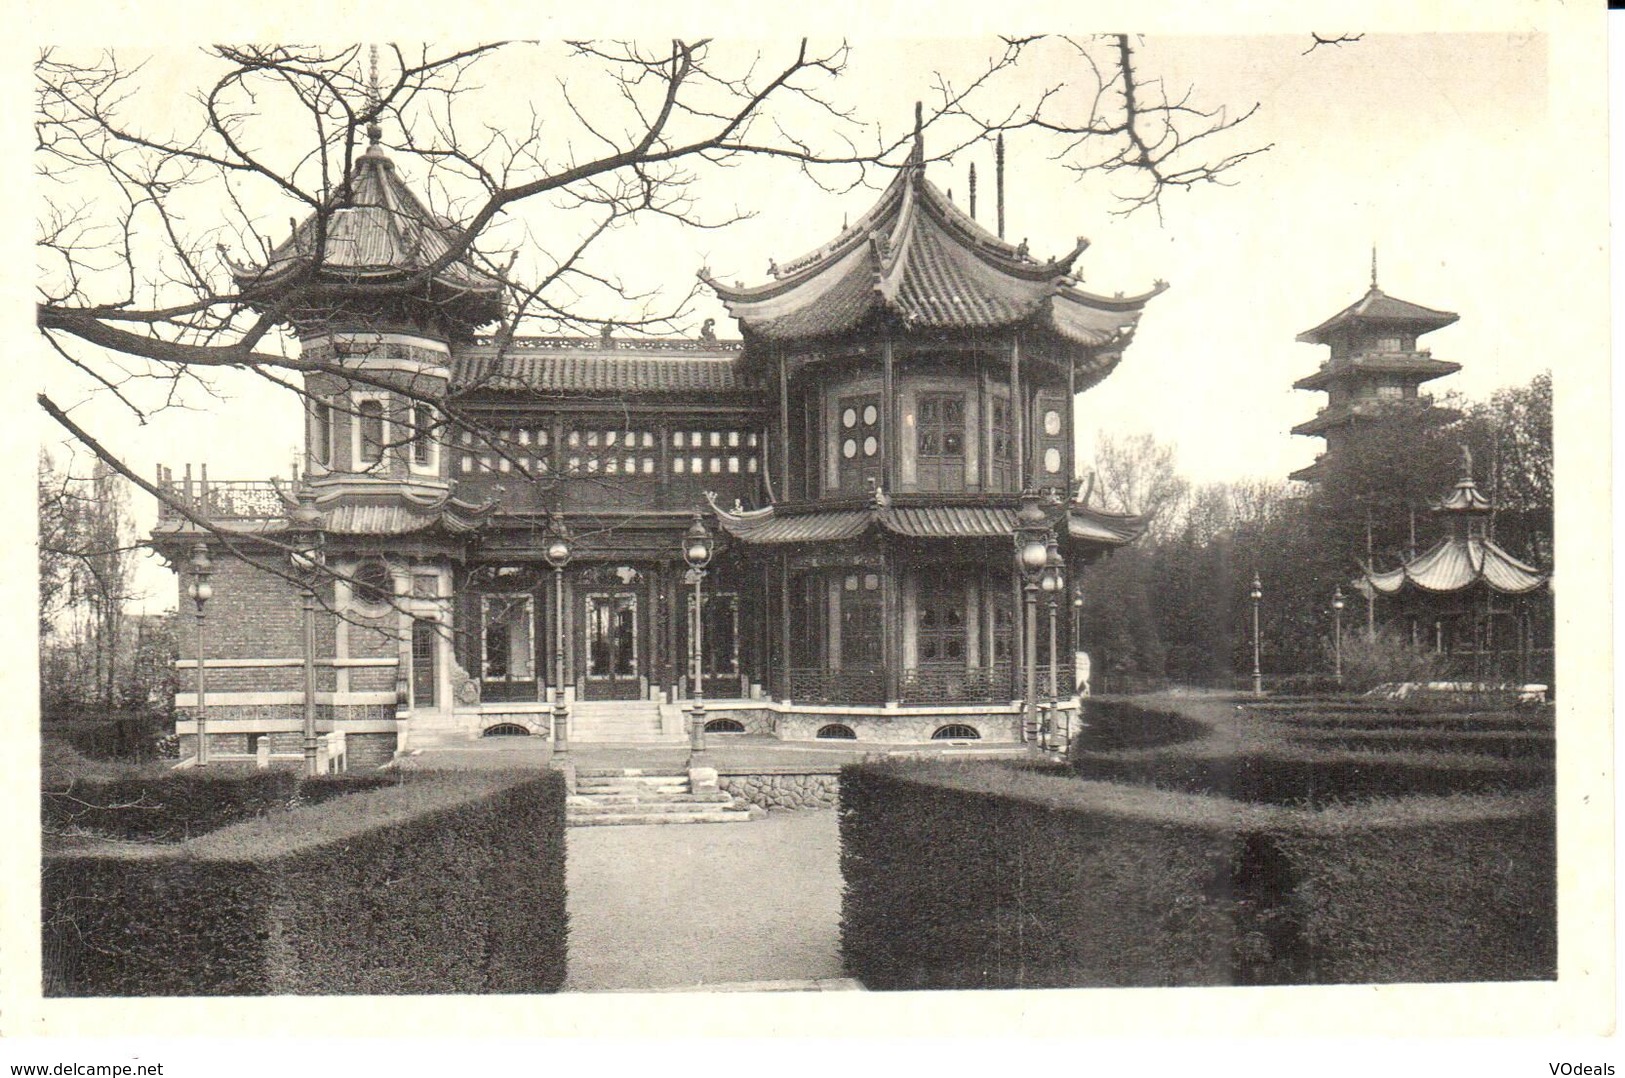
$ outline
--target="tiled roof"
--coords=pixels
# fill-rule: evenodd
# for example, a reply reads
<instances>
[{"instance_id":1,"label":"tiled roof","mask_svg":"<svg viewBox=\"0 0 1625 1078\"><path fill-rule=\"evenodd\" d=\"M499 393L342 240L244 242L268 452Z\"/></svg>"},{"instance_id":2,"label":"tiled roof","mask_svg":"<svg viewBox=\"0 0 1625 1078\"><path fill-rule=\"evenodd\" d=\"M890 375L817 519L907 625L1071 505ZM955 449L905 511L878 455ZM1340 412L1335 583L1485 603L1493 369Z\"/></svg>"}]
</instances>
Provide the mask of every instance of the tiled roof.
<instances>
[{"instance_id":1,"label":"tiled roof","mask_svg":"<svg viewBox=\"0 0 1625 1078\"><path fill-rule=\"evenodd\" d=\"M328 533L344 535L402 535L435 530L459 535L477 529L491 507L475 505L453 497L426 500L399 494L390 495L337 493L318 498L313 505L323 514L322 529Z\"/></svg>"},{"instance_id":2,"label":"tiled roof","mask_svg":"<svg viewBox=\"0 0 1625 1078\"><path fill-rule=\"evenodd\" d=\"M1548 584L1550 576L1514 557L1491 540L1479 537L1455 537L1444 540L1427 552L1390 571L1367 573L1364 580L1381 594L1396 594L1409 585L1426 592L1441 593L1458 591L1481 581L1494 591L1504 594L1526 594Z\"/></svg>"},{"instance_id":3,"label":"tiled roof","mask_svg":"<svg viewBox=\"0 0 1625 1078\"><path fill-rule=\"evenodd\" d=\"M1428 308L1389 296L1373 286L1365 296L1317 326L1298 335L1296 339L1301 343L1325 344L1330 331L1348 324L1364 322L1393 323L1407 325L1422 333L1442 328L1458 320L1458 314Z\"/></svg>"},{"instance_id":4,"label":"tiled roof","mask_svg":"<svg viewBox=\"0 0 1625 1078\"><path fill-rule=\"evenodd\" d=\"M325 284L388 280L418 273L445 255L459 231L456 225L430 212L396 174L393 161L376 146L361 155L354 167L348 191L336 190L326 207L321 282ZM436 300L461 305L463 316L476 326L501 316L500 282L480 271L464 256L447 263L434 277ZM322 215L311 214L271 253L265 266L233 267L240 286L261 288L311 263Z\"/></svg>"},{"instance_id":5,"label":"tiled roof","mask_svg":"<svg viewBox=\"0 0 1625 1078\"><path fill-rule=\"evenodd\" d=\"M634 393L727 393L753 388L742 376L739 367L740 354L731 342L717 342L684 350L659 349L637 342L590 340L544 339L541 348L517 339L499 356L492 345L477 345L459 351L453 360L452 385L459 393L478 389Z\"/></svg>"},{"instance_id":6,"label":"tiled roof","mask_svg":"<svg viewBox=\"0 0 1625 1078\"><path fill-rule=\"evenodd\" d=\"M1016 525L1016 509L1004 506L962 505L896 506L888 504L861 509L834 509L781 513L772 508L744 513L732 513L716 508L719 524L728 534L750 545L765 545L839 541L854 538L873 528L910 538L943 539L992 538L1013 536ZM1110 545L1123 545L1142 534L1146 525L1138 517L1110 513L1074 504L1067 515L1066 535L1073 540Z\"/></svg>"},{"instance_id":7,"label":"tiled roof","mask_svg":"<svg viewBox=\"0 0 1625 1078\"><path fill-rule=\"evenodd\" d=\"M923 165L906 165L870 211L836 239L779 271L777 280L755 287L727 287L702 270L701 278L713 288L748 335L781 342L847 333L869 317L888 314L913 330L998 328L1025 324L1042 326L1070 341L1093 348L1127 343L1145 303L1165 286L1137 296L1108 298L1081 291L1071 276L1072 264L1087 245L1081 240L1066 256L1041 263L1030 259L1024 249L992 236L962 212L924 177Z\"/></svg>"}]
</instances>

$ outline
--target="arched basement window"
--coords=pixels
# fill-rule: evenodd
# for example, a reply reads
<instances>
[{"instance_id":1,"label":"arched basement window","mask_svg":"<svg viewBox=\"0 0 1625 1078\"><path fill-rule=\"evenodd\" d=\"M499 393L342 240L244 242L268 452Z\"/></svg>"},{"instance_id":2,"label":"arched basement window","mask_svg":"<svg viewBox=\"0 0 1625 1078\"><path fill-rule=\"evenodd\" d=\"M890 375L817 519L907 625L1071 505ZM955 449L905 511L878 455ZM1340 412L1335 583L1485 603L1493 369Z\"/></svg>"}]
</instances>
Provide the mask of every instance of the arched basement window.
<instances>
[{"instance_id":1,"label":"arched basement window","mask_svg":"<svg viewBox=\"0 0 1625 1078\"><path fill-rule=\"evenodd\" d=\"M710 719L704 727L706 733L728 733L741 734L745 732L745 728L742 723L737 720L729 718Z\"/></svg>"},{"instance_id":2,"label":"arched basement window","mask_svg":"<svg viewBox=\"0 0 1625 1078\"><path fill-rule=\"evenodd\" d=\"M931 736L931 740L971 740L980 739L981 735L977 729L969 725L963 724L948 724L937 729Z\"/></svg>"},{"instance_id":3,"label":"arched basement window","mask_svg":"<svg viewBox=\"0 0 1625 1078\"><path fill-rule=\"evenodd\" d=\"M857 736L851 728L843 724L829 724L819 729L815 736L820 739L856 740Z\"/></svg>"},{"instance_id":4,"label":"arched basement window","mask_svg":"<svg viewBox=\"0 0 1625 1078\"><path fill-rule=\"evenodd\" d=\"M482 737L512 737L529 736L530 731L522 725L514 723L500 723L487 728L483 733Z\"/></svg>"}]
</instances>

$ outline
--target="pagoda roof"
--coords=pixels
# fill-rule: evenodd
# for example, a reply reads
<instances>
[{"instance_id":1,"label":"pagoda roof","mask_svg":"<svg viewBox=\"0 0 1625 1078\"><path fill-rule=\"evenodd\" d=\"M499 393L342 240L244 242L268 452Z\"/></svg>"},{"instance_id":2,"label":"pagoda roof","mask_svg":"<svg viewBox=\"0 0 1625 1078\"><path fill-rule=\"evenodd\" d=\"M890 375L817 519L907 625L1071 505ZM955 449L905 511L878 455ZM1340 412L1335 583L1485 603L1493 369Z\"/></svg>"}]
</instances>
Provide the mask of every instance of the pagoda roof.
<instances>
[{"instance_id":1,"label":"pagoda roof","mask_svg":"<svg viewBox=\"0 0 1625 1078\"><path fill-rule=\"evenodd\" d=\"M1453 374L1461 369L1460 364L1451 361L1437 360L1423 353L1364 353L1323 364L1318 370L1294 383L1294 388L1304 390L1323 390L1332 384L1359 374L1376 373L1395 373L1415 376L1418 383Z\"/></svg>"},{"instance_id":2,"label":"pagoda roof","mask_svg":"<svg viewBox=\"0 0 1625 1078\"><path fill-rule=\"evenodd\" d=\"M289 237L273 249L264 265L232 265L239 286L260 293L310 267L315 259L319 229L325 227L316 285L331 288L348 284L383 283L412 278L443 258L462 233L458 225L430 211L398 175L394 163L375 142L355 163L348 181L335 190L319 213L312 213L294 227ZM433 302L451 305L472 326L499 319L502 311L501 283L472 264L466 253L454 259L437 271L428 290Z\"/></svg>"},{"instance_id":3,"label":"pagoda roof","mask_svg":"<svg viewBox=\"0 0 1625 1078\"><path fill-rule=\"evenodd\" d=\"M1458 314L1433 309L1389 296L1373 285L1362 298L1315 327L1297 335L1296 340L1303 343L1326 344L1331 332L1349 325L1363 323L1401 324L1414 327L1418 333L1430 332L1458 321Z\"/></svg>"},{"instance_id":4,"label":"pagoda roof","mask_svg":"<svg viewBox=\"0 0 1625 1078\"><path fill-rule=\"evenodd\" d=\"M1480 583L1498 593L1515 595L1533 592L1549 582L1551 576L1516 558L1487 537L1457 537L1445 538L1430 550L1387 572L1366 571L1363 581L1380 594L1396 594L1408 586L1428 593L1446 593L1459 591Z\"/></svg>"},{"instance_id":5,"label":"pagoda roof","mask_svg":"<svg viewBox=\"0 0 1625 1078\"><path fill-rule=\"evenodd\" d=\"M847 334L872 318L886 317L913 331L982 330L1030 325L1045 328L1065 340L1089 348L1120 347L1129 341L1145 303L1167 286L1160 282L1143 295L1104 297L1078 289L1071 267L1088 244L1081 237L1066 255L1039 263L1028 256L1025 245L1012 245L986 231L927 180L918 144L909 164L902 168L874 205L862 218L816 250L772 271L776 279L754 287L726 286L702 269L699 277L716 292L748 336L781 343Z\"/></svg>"},{"instance_id":6,"label":"pagoda roof","mask_svg":"<svg viewBox=\"0 0 1625 1078\"><path fill-rule=\"evenodd\" d=\"M755 511L725 510L710 501L723 532L748 545L777 545L842 541L857 538L873 529L908 538L931 539L981 539L1011 537L1017 532L1016 506L993 504L982 498L975 504L957 504L933 497L928 504L897 504L884 496L857 507L846 505L823 507L813 504L769 507ZM1064 522L1064 534L1075 542L1120 547L1143 535L1147 523L1137 515L1114 513L1075 503L1056 511L1053 524Z\"/></svg>"}]
</instances>

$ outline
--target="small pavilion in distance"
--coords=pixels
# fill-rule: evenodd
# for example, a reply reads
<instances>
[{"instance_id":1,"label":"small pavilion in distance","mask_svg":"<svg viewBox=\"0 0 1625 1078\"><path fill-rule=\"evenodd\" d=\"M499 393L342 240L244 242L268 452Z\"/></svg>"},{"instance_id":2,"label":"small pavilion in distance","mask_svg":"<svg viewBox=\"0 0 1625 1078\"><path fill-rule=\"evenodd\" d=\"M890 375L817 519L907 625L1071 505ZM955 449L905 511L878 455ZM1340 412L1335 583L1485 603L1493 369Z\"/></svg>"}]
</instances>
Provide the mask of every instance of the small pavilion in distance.
<instances>
[{"instance_id":1,"label":"small pavilion in distance","mask_svg":"<svg viewBox=\"0 0 1625 1078\"><path fill-rule=\"evenodd\" d=\"M1494 505L1473 480L1471 452L1462 446L1462 476L1433 512L1447 522L1446 534L1427 552L1409 556L1393 569L1379 572L1369 564L1356 586L1366 597L1392 604L1387 624L1404 629L1415 646L1431 644L1435 652L1449 657L1449 676L1477 684L1552 683L1553 632L1551 574L1510 555L1493 538Z\"/></svg>"}]
</instances>

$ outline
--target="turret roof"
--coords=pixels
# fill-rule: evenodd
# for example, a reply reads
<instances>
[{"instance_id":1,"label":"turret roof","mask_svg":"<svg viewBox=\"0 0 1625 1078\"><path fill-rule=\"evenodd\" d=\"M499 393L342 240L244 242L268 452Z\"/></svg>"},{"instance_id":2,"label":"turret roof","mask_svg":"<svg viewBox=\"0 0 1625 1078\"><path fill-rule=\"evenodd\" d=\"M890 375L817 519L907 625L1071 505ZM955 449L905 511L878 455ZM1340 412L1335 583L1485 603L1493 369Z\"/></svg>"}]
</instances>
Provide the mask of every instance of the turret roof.
<instances>
[{"instance_id":1,"label":"turret roof","mask_svg":"<svg viewBox=\"0 0 1625 1078\"><path fill-rule=\"evenodd\" d=\"M441 260L461 233L458 225L429 211L399 176L394 163L375 142L356 162L348 182L333 192L322 212L311 214L295 226L290 236L272 250L265 266L233 265L239 286L261 292L311 265L322 232L319 286L386 282L411 278ZM434 302L451 305L470 325L479 325L501 317L501 283L475 266L464 253L437 271L427 292Z\"/></svg>"}]
</instances>

